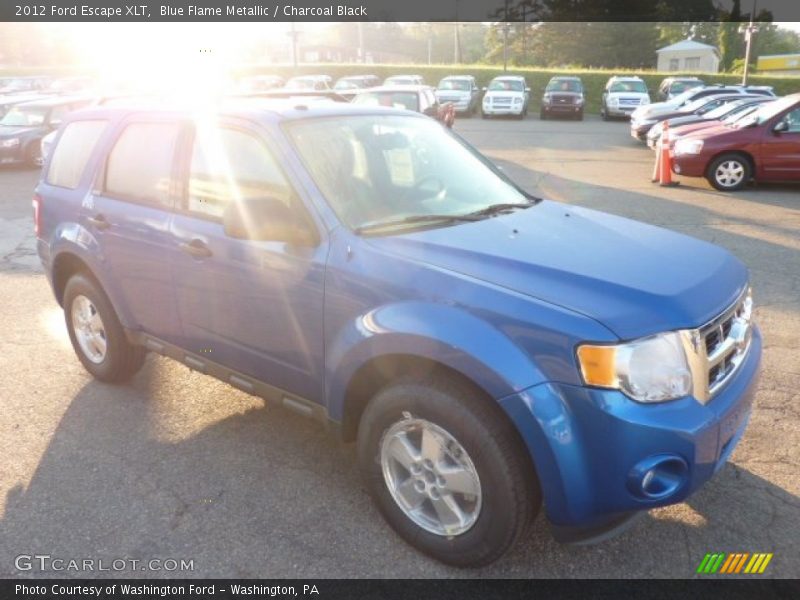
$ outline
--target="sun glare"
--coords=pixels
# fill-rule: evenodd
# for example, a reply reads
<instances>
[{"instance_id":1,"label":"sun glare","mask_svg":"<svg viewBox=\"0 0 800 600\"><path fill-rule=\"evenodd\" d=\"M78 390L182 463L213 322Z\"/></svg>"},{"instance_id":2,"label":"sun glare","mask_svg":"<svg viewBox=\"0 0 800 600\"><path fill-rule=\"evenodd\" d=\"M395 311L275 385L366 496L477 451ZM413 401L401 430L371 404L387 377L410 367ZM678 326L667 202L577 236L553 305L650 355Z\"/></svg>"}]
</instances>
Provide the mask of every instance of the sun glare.
<instances>
[{"instance_id":1,"label":"sun glare","mask_svg":"<svg viewBox=\"0 0 800 600\"><path fill-rule=\"evenodd\" d=\"M242 66L244 54L248 44L285 35L285 26L278 24L250 23L150 23L145 26L139 23L77 23L64 30L75 48L76 60L75 68L96 75L104 88L115 92L156 94L178 99L193 99L215 97L229 91L237 68Z\"/></svg>"}]
</instances>

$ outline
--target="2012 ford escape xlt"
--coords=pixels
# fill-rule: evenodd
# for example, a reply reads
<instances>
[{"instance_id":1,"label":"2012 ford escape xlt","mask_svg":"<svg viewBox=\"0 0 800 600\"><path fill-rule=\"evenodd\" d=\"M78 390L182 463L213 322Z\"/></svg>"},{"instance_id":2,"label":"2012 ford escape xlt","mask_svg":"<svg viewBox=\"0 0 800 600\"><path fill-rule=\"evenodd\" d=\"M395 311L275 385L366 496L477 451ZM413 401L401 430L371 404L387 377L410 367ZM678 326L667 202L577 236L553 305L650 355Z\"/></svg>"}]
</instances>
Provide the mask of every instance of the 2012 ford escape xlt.
<instances>
[{"instance_id":1,"label":"2012 ford escape xlt","mask_svg":"<svg viewBox=\"0 0 800 600\"><path fill-rule=\"evenodd\" d=\"M123 382L141 369L147 350L170 356L195 369L330 424L346 440L356 440L363 479L388 522L408 542L441 561L465 567L496 560L522 536L542 505L559 541L596 540L623 526L634 514L685 499L723 466L746 427L759 369L762 339L754 323L747 268L724 249L667 230L529 195L474 149L430 118L405 111L328 103L262 104L199 115L193 111L108 108L77 112L61 127L33 200L38 251L66 320L76 355L91 374L102 381Z\"/></svg>"}]
</instances>

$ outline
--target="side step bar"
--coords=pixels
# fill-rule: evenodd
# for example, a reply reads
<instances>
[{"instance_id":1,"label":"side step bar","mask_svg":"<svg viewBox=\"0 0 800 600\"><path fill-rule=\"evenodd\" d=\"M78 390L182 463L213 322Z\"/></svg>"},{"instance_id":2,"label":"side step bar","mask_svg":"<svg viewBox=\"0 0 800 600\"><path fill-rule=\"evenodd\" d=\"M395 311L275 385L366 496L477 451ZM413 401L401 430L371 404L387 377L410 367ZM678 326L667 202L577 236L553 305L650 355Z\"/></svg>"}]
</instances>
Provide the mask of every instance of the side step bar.
<instances>
[{"instance_id":1,"label":"side step bar","mask_svg":"<svg viewBox=\"0 0 800 600\"><path fill-rule=\"evenodd\" d=\"M303 398L212 361L207 358L189 352L179 347L144 333L133 331L126 331L126 335L131 343L143 346L148 350L173 359L184 364L193 370L213 377L231 385L236 388L247 393L278 404L303 416L309 417L322 423L327 427L337 425L329 420L326 408L310 400Z\"/></svg>"}]
</instances>

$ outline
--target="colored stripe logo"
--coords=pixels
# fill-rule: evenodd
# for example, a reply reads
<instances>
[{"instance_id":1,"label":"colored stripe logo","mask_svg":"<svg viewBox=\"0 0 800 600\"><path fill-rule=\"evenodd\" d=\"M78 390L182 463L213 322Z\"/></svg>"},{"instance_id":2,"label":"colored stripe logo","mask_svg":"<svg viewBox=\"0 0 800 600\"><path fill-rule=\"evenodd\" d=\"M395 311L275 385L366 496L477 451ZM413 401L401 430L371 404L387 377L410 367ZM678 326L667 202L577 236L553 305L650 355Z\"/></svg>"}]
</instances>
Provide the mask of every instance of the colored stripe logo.
<instances>
[{"instance_id":1,"label":"colored stripe logo","mask_svg":"<svg viewBox=\"0 0 800 600\"><path fill-rule=\"evenodd\" d=\"M699 574L759 574L764 573L773 556L773 553L707 553L702 560L696 571Z\"/></svg>"}]
</instances>

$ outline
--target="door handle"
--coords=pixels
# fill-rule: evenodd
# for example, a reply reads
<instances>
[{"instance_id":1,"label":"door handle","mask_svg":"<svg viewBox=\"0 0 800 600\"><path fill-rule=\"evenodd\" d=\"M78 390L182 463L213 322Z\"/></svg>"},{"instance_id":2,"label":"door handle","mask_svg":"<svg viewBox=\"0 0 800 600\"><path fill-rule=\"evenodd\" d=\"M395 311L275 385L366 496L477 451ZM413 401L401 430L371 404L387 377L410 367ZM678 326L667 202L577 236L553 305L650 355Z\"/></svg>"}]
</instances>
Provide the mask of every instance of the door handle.
<instances>
[{"instance_id":1,"label":"door handle","mask_svg":"<svg viewBox=\"0 0 800 600\"><path fill-rule=\"evenodd\" d=\"M210 257L213 253L202 240L196 238L188 242L186 242L179 244L181 250L192 256L197 258Z\"/></svg>"},{"instance_id":2,"label":"door handle","mask_svg":"<svg viewBox=\"0 0 800 600\"><path fill-rule=\"evenodd\" d=\"M100 214L92 217L87 218L88 222L93 225L96 229L100 230L104 230L110 227L111 223L106 219L104 215Z\"/></svg>"}]
</instances>

